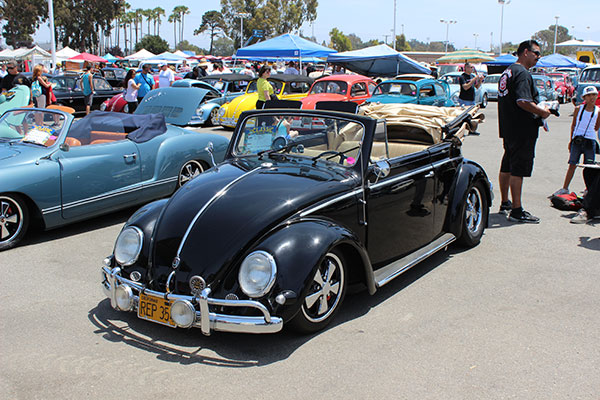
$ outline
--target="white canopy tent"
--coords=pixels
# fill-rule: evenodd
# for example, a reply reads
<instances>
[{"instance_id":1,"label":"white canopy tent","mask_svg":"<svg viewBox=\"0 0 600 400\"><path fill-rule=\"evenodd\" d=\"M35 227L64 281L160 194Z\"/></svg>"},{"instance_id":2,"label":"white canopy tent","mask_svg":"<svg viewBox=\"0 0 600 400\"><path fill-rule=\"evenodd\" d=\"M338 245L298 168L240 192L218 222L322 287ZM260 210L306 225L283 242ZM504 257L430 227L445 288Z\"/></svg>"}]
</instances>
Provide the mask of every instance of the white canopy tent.
<instances>
[{"instance_id":1,"label":"white canopy tent","mask_svg":"<svg viewBox=\"0 0 600 400\"><path fill-rule=\"evenodd\" d=\"M574 39L572 39L567 41L559 43L556 44L557 47L574 46L572 47L583 47L600 48L600 42L596 41L588 40L582 41Z\"/></svg>"},{"instance_id":2,"label":"white canopy tent","mask_svg":"<svg viewBox=\"0 0 600 400\"><path fill-rule=\"evenodd\" d=\"M141 49L141 50L135 53L125 57L125 59L130 60L143 60L152 57L156 56L155 55L149 51L145 49Z\"/></svg>"},{"instance_id":3,"label":"white canopy tent","mask_svg":"<svg viewBox=\"0 0 600 400\"><path fill-rule=\"evenodd\" d=\"M13 59L18 60L31 60L35 58L39 60L42 59L51 59L51 54L40 47L36 45L36 46L30 49L25 47L13 50L6 49L0 53L0 59L7 60Z\"/></svg>"},{"instance_id":4,"label":"white canopy tent","mask_svg":"<svg viewBox=\"0 0 600 400\"><path fill-rule=\"evenodd\" d=\"M56 52L56 55L57 59L68 59L72 57L74 57L80 54L80 53L74 50L67 46L60 50Z\"/></svg>"}]
</instances>

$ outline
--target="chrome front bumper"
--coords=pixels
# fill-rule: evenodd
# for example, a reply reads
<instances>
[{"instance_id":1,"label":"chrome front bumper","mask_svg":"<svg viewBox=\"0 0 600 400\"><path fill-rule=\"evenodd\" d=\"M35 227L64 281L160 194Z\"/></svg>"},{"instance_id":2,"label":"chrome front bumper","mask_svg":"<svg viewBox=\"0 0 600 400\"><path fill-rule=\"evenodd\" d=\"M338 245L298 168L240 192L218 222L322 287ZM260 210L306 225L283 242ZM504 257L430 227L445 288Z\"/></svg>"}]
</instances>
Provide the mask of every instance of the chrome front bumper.
<instances>
[{"instance_id":1,"label":"chrome front bumper","mask_svg":"<svg viewBox=\"0 0 600 400\"><path fill-rule=\"evenodd\" d=\"M196 309L196 317L192 327L200 328L203 334L210 335L212 331L217 331L241 333L274 333L282 330L283 322L281 318L271 316L267 308L259 302L250 300L230 300L210 298L211 288L205 288L199 296L190 296L159 292L146 289L138 283L125 278L121 276L121 271L119 267L111 268L103 265L102 270L103 286L104 292L111 301L111 306L115 309L120 310L117 305L115 292L117 287L122 285L130 288L134 294L133 308L129 311L137 311L139 300L139 294L142 290L146 294L164 298L168 300L186 300L192 303ZM239 316L213 313L209 311L209 306L219 306L253 308L258 310L264 315L261 317Z\"/></svg>"}]
</instances>

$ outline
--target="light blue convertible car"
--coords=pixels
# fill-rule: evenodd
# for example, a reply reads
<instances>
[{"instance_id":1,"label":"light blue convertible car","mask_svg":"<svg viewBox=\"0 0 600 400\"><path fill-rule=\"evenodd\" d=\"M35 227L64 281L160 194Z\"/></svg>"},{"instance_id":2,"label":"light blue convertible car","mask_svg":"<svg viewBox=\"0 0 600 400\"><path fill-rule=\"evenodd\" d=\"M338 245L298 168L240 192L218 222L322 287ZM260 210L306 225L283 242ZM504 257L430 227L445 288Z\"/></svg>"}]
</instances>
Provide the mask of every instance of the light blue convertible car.
<instances>
[{"instance_id":1,"label":"light blue convertible car","mask_svg":"<svg viewBox=\"0 0 600 400\"><path fill-rule=\"evenodd\" d=\"M384 103L382 104L394 103L417 104L444 107L450 107L454 106L454 102L450 99L450 90L447 83L432 79L422 79L417 81L403 80L390 80L379 83L374 90L372 96L368 99L366 103Z\"/></svg>"},{"instance_id":2,"label":"light blue convertible car","mask_svg":"<svg viewBox=\"0 0 600 400\"><path fill-rule=\"evenodd\" d=\"M207 148L212 143L215 161L219 163L223 159L228 143L227 139L219 135L198 133L167 125L162 115L136 115L96 111L76 122L70 114L54 110L21 108L7 111L0 118L0 250L11 248L23 238L29 225L35 224L47 229L56 227L171 195L176 189L211 166L213 162Z\"/></svg>"}]
</instances>

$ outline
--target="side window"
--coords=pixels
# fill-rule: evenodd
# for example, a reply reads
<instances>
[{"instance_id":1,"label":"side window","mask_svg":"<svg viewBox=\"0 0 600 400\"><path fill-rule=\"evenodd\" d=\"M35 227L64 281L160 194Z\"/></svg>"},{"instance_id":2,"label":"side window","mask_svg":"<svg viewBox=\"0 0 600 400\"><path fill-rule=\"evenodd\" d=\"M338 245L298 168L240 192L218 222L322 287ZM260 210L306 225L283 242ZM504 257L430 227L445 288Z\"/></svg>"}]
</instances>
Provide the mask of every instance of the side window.
<instances>
[{"instance_id":1,"label":"side window","mask_svg":"<svg viewBox=\"0 0 600 400\"><path fill-rule=\"evenodd\" d=\"M385 120L378 120L376 127L370 158L370 163L375 163L381 160L388 159L389 155L387 137L387 125Z\"/></svg>"},{"instance_id":2,"label":"side window","mask_svg":"<svg viewBox=\"0 0 600 400\"><path fill-rule=\"evenodd\" d=\"M366 84L363 82L358 82L360 83L355 83L352 87L351 92L351 96L363 96L367 95L367 91Z\"/></svg>"},{"instance_id":3,"label":"side window","mask_svg":"<svg viewBox=\"0 0 600 400\"><path fill-rule=\"evenodd\" d=\"M75 86L74 84L73 90L82 90L82 87L81 78L75 81Z\"/></svg>"},{"instance_id":4,"label":"side window","mask_svg":"<svg viewBox=\"0 0 600 400\"><path fill-rule=\"evenodd\" d=\"M103 79L99 78L95 78L93 79L94 89L97 90L112 90L112 87Z\"/></svg>"},{"instance_id":5,"label":"side window","mask_svg":"<svg viewBox=\"0 0 600 400\"><path fill-rule=\"evenodd\" d=\"M433 87L430 85L426 85L420 88L420 97L423 98L431 97L435 96L435 93Z\"/></svg>"},{"instance_id":6,"label":"side window","mask_svg":"<svg viewBox=\"0 0 600 400\"><path fill-rule=\"evenodd\" d=\"M445 97L446 93L444 89L441 85L437 84L434 85L436 95L441 97Z\"/></svg>"},{"instance_id":7,"label":"side window","mask_svg":"<svg viewBox=\"0 0 600 400\"><path fill-rule=\"evenodd\" d=\"M369 83L368 86L369 94L373 94L374 90L376 86L374 83Z\"/></svg>"}]
</instances>

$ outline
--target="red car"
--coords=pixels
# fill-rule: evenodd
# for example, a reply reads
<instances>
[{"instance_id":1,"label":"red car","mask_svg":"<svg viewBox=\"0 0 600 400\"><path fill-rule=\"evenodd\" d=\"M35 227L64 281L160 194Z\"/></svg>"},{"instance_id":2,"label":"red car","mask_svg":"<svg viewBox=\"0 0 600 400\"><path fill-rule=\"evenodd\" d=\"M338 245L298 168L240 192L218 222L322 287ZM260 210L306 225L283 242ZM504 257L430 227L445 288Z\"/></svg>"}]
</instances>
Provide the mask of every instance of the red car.
<instances>
[{"instance_id":1,"label":"red car","mask_svg":"<svg viewBox=\"0 0 600 400\"><path fill-rule=\"evenodd\" d=\"M103 102L100 106L100 110L105 111L123 112L127 113L129 112L127 103L124 98L125 92L123 92ZM157 88L159 80L158 74L153 76L155 83L155 88ZM179 80L183 78L182 77L175 75L175 80Z\"/></svg>"},{"instance_id":2,"label":"red car","mask_svg":"<svg viewBox=\"0 0 600 400\"><path fill-rule=\"evenodd\" d=\"M560 103L564 103L572 98L574 93L575 89L572 83L571 77L565 73L547 73L546 75L550 77L555 83L556 90L558 93L558 99Z\"/></svg>"},{"instance_id":3,"label":"red car","mask_svg":"<svg viewBox=\"0 0 600 400\"><path fill-rule=\"evenodd\" d=\"M314 109L317 102L324 101L349 101L354 102L360 105L370 98L376 85L372 79L361 75L332 75L318 79L314 82L307 96L301 100L303 109Z\"/></svg>"}]
</instances>

